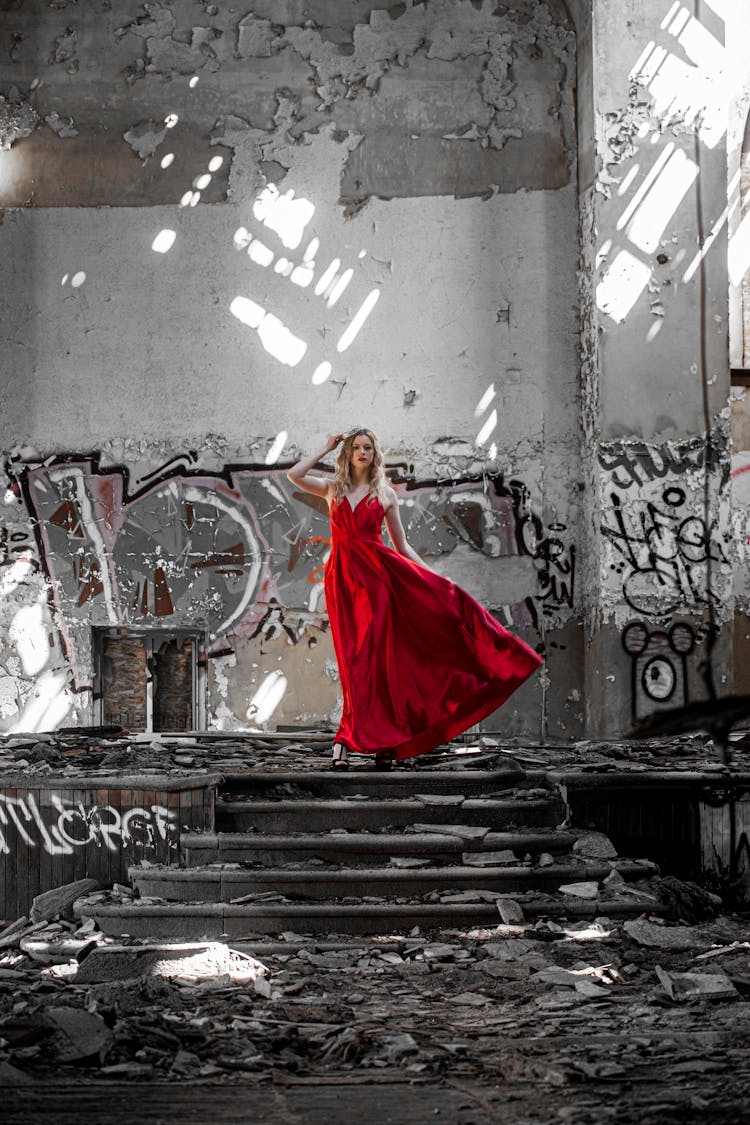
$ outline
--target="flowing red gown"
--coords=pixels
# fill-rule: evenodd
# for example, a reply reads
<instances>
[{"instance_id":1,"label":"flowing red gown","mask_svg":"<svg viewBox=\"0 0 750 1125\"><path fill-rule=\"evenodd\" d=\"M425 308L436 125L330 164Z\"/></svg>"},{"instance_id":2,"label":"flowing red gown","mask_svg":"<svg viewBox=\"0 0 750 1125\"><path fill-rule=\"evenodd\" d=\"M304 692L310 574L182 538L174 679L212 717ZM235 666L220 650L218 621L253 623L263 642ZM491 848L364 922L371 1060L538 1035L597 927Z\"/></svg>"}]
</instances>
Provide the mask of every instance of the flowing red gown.
<instances>
[{"instance_id":1,"label":"flowing red gown","mask_svg":"<svg viewBox=\"0 0 750 1125\"><path fill-rule=\"evenodd\" d=\"M331 508L331 549L325 572L325 593L343 695L343 713L335 739L351 750L366 753L389 751L399 761L425 752L449 740L497 709L543 662L536 652L506 630L463 589L387 547L382 538L383 505L370 494L353 509L347 497Z\"/></svg>"}]
</instances>

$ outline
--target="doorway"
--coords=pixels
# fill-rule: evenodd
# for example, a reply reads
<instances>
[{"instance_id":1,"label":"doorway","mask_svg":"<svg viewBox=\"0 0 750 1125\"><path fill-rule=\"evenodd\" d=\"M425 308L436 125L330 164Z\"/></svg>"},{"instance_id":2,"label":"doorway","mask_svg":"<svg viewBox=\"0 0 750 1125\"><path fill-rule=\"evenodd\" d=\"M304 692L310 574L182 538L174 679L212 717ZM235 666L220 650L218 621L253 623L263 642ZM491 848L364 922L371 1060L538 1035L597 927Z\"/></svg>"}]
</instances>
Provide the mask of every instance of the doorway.
<instances>
[{"instance_id":1,"label":"doorway","mask_svg":"<svg viewBox=\"0 0 750 1125\"><path fill-rule=\"evenodd\" d=\"M130 732L183 732L202 728L205 720L204 694L205 642L204 634L197 630L157 630L106 627L94 629L94 649L96 664L95 698L99 707L99 721L106 726L119 726Z\"/></svg>"}]
</instances>

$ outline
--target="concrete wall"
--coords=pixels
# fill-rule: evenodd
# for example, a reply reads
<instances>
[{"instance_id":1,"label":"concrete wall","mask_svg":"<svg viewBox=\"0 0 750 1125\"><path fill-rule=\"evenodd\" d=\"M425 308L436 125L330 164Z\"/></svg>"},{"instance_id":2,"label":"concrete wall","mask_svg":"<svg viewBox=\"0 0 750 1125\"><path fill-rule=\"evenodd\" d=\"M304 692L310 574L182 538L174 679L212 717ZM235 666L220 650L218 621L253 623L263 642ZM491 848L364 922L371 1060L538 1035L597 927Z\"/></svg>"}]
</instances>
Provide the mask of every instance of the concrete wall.
<instances>
[{"instance_id":1,"label":"concrete wall","mask_svg":"<svg viewBox=\"0 0 750 1125\"><path fill-rule=\"evenodd\" d=\"M1 512L4 529L0 727L40 729L97 718L90 628L95 625L202 627L208 635L207 723L224 728L337 721L338 687L320 580L326 549L325 513L289 488L282 469L332 430L368 423L381 433L413 544L548 656L547 674L525 687L487 727L510 733L572 737L582 729L576 560L581 487L578 382L575 35L567 10L555 0L504 5L466 0L390 5L260 0L234 9L182 0L144 5L130 1L88 9L28 2L1 16L0 203L5 207L0 242L6 277L0 424L9 485Z\"/></svg>"},{"instance_id":2,"label":"concrete wall","mask_svg":"<svg viewBox=\"0 0 750 1125\"><path fill-rule=\"evenodd\" d=\"M0 29L0 251L5 268L0 429L8 485L0 515L0 727L36 729L97 718L92 626L201 628L207 636L207 723L225 728L336 723L339 689L320 581L327 548L325 512L289 487L283 469L331 431L365 423L380 431L413 544L546 655L546 670L485 725L535 739L622 734L638 719L708 696L707 670L722 695L745 660L747 516L741 446L730 461L729 354L743 356L741 291L750 243L739 202L739 170L750 88L745 7L709 0L694 6L636 0L521 0L510 7L483 0L433 0L380 7L369 0L257 0L237 9L183 0L142 5L129 0L112 8L26 2L3 14ZM735 390L735 434L744 433L744 397Z\"/></svg>"},{"instance_id":3,"label":"concrete wall","mask_svg":"<svg viewBox=\"0 0 750 1125\"><path fill-rule=\"evenodd\" d=\"M732 586L740 562L732 529L730 469L727 238L728 231L727 134L748 69L739 45L747 41L742 7L718 2L689 6L601 0L592 6L593 106L597 167L593 186L582 185L582 214L586 217L596 264L582 297L585 387L583 418L588 427L587 487L584 524L595 561L585 610L589 627L587 682L588 722L593 730L616 734L635 720L708 697L708 673L719 696L732 690Z\"/></svg>"}]
</instances>

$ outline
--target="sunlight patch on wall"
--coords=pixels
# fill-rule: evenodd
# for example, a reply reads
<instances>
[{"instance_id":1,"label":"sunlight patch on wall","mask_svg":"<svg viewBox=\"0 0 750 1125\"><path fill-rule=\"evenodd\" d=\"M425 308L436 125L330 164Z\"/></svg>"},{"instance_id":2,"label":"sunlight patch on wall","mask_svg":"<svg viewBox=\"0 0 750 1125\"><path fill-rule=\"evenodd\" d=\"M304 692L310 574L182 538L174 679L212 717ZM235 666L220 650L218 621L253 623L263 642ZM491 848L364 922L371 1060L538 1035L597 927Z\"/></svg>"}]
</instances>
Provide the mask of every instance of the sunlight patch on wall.
<instances>
[{"instance_id":1,"label":"sunlight patch on wall","mask_svg":"<svg viewBox=\"0 0 750 1125\"><path fill-rule=\"evenodd\" d=\"M652 270L627 250L621 250L596 288L596 299L597 307L617 323L623 322L648 284Z\"/></svg>"},{"instance_id":2,"label":"sunlight patch on wall","mask_svg":"<svg viewBox=\"0 0 750 1125\"><path fill-rule=\"evenodd\" d=\"M246 712L247 719L253 723L260 726L268 722L281 702L286 692L288 684L287 679L283 672L279 670L275 670L268 675L254 696Z\"/></svg>"}]
</instances>

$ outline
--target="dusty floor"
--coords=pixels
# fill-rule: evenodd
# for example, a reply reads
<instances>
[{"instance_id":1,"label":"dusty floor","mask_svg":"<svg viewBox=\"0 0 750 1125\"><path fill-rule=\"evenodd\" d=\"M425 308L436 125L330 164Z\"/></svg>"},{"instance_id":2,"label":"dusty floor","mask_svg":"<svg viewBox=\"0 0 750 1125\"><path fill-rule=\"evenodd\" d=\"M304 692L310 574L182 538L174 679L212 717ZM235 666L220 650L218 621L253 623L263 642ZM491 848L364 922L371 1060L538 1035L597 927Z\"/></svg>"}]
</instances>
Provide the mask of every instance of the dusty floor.
<instances>
[{"instance_id":1,"label":"dusty floor","mask_svg":"<svg viewBox=\"0 0 750 1125\"><path fill-rule=\"evenodd\" d=\"M211 945L143 963L138 942L115 955L91 928L60 917L36 944L9 930L0 933L0 1080L3 1125L159 1122L203 1123L253 1121L275 1123L387 1122L536 1123L748 1122L750 1118L750 915L721 913L687 888L668 918L549 921L471 931L409 932L368 939L284 934L276 944ZM135 744L72 734L8 740L0 747L0 770L62 776L127 769L179 772L321 768L329 751L325 736L288 742L284 737L143 739ZM531 768L723 770L711 742L701 735L639 744L597 743L531 749L489 738L420 760L417 769L487 765L505 753ZM747 770L750 754L743 735L734 744L733 768Z\"/></svg>"},{"instance_id":2,"label":"dusty floor","mask_svg":"<svg viewBox=\"0 0 750 1125\"><path fill-rule=\"evenodd\" d=\"M691 925L650 921L575 923L569 927L544 921L525 929L501 926L487 930L360 940L359 947L327 949L286 934L292 953L264 955L265 974L247 954L213 946L153 965L132 979L115 979L133 970L126 951L109 966L106 958L67 960L64 947L28 955L10 945L0 963L0 1069L6 1125L48 1120L86 1122L98 1120L130 1120L334 1122L357 1116L363 1121L550 1122L748 1121L750 1085L750 930L747 918L726 915ZM70 937L73 926L62 923L60 938ZM145 1094L150 1108L137 1107Z\"/></svg>"}]
</instances>

